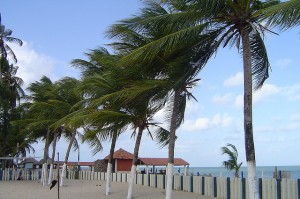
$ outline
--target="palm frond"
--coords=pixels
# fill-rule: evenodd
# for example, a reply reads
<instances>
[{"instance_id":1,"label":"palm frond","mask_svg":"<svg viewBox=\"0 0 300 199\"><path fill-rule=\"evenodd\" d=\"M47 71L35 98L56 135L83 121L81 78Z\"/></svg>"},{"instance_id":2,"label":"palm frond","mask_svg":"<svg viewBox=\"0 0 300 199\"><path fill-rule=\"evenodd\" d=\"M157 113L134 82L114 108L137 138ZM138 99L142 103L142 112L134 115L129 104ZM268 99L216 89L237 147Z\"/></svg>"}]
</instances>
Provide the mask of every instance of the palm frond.
<instances>
[{"instance_id":1,"label":"palm frond","mask_svg":"<svg viewBox=\"0 0 300 199\"><path fill-rule=\"evenodd\" d=\"M270 6L263 10L263 12L267 21L267 25L280 27L279 28L282 30L286 30L300 25L300 1L298 0L288 0L290 1L285 1L281 3L271 6Z\"/></svg>"},{"instance_id":2,"label":"palm frond","mask_svg":"<svg viewBox=\"0 0 300 199\"><path fill-rule=\"evenodd\" d=\"M265 80L269 77L269 73L270 63L269 64L266 48L262 39L259 33L254 33L253 35L252 33L250 40L251 56L252 74L253 86L254 90L257 90L262 87L263 84Z\"/></svg>"}]
</instances>

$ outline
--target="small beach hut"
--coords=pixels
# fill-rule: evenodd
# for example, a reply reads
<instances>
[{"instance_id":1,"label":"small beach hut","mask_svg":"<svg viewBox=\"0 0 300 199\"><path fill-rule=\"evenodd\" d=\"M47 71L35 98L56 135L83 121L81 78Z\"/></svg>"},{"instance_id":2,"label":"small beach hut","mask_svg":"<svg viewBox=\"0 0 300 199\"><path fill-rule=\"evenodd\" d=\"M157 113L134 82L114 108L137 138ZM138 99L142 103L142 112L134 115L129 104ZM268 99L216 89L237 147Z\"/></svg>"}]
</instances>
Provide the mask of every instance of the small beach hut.
<instances>
[{"instance_id":1,"label":"small beach hut","mask_svg":"<svg viewBox=\"0 0 300 199\"><path fill-rule=\"evenodd\" d=\"M123 171L130 171L131 169L133 157L133 154L121 148L120 149L114 152L113 157L113 170L114 172ZM108 154L104 159L108 162L109 156Z\"/></svg>"},{"instance_id":2,"label":"small beach hut","mask_svg":"<svg viewBox=\"0 0 300 199\"><path fill-rule=\"evenodd\" d=\"M38 162L35 158L31 157L27 157L29 158L26 158L19 164L22 165L23 168L28 169L34 169L39 168L40 165L39 160Z\"/></svg>"}]
</instances>

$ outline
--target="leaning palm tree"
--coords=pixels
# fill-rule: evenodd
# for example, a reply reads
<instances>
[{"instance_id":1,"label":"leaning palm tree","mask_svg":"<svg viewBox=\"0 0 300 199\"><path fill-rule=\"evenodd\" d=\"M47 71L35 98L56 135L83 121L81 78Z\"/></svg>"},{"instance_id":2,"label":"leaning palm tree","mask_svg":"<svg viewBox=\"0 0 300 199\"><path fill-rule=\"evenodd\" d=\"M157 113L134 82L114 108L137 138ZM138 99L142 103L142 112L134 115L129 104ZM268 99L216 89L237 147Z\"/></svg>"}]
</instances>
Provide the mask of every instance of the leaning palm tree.
<instances>
[{"instance_id":1,"label":"leaning palm tree","mask_svg":"<svg viewBox=\"0 0 300 199\"><path fill-rule=\"evenodd\" d=\"M239 171L242 164L242 162L238 163L238 152L236 148L233 144L227 144L227 145L221 148L222 152L222 155L226 154L229 158L228 160L224 161L223 162L223 166L227 169L231 171L232 170L236 171L235 172L235 177L238 178L239 176Z\"/></svg>"},{"instance_id":2,"label":"leaning palm tree","mask_svg":"<svg viewBox=\"0 0 300 199\"><path fill-rule=\"evenodd\" d=\"M166 109L167 117L170 124L170 129L169 138L167 142L169 146L169 152L166 197L171 198L172 186L175 142L176 134L176 130L183 122L186 100L194 96L187 90L193 87L199 79L196 78L197 74L203 67L213 51L209 49L209 39L206 39L206 45L201 45L190 48L189 44L202 40L201 36L190 40L186 45L179 42L175 49L168 51L161 49L152 58L144 60L144 55L140 59L137 55L133 61L125 58L127 66L133 65L138 62L141 67L135 67L142 71L149 78L159 79L168 82L159 93L153 94L160 96L164 96L165 100L168 100L168 105ZM167 35L177 31L179 27L167 27L156 24L149 24L145 22L149 18L159 18L169 13L167 10L158 4L153 3L149 3L147 7L143 9L141 14L135 17L121 21L117 24L113 25L108 32L110 37L117 38L118 41L110 44L117 50L125 54L129 54L129 57L150 44L159 40ZM165 21L159 24L166 24L169 22Z\"/></svg>"},{"instance_id":3,"label":"leaning palm tree","mask_svg":"<svg viewBox=\"0 0 300 199\"><path fill-rule=\"evenodd\" d=\"M224 47L228 45L236 45L243 57L244 83L244 122L245 142L246 156L248 168L249 189L250 199L259 198L256 174L256 165L253 135L252 108L252 91L260 88L268 77L269 65L266 49L263 40L262 35L269 30L261 23L264 18L263 9L278 3L273 1L243 0L194 0L190 1L178 0L165 0L165 6L169 8L173 12L159 17L150 17L141 22L132 25L136 30L142 27L146 24L155 26L160 24L166 28L175 26L179 27L177 31L150 43L140 48L135 50L124 58L123 62L143 60L152 61L160 51L169 52L183 43L187 43L196 38L202 37L204 39L190 46L203 45L209 38L211 42L210 49L216 51L221 45Z\"/></svg>"},{"instance_id":4,"label":"leaning palm tree","mask_svg":"<svg viewBox=\"0 0 300 199\"><path fill-rule=\"evenodd\" d=\"M44 76L41 80L30 84L30 85L27 89L31 94L27 96L28 104L27 102L28 110L26 115L23 119L19 121L20 125L24 126L22 131L28 134L29 138L35 139L42 138L45 142L42 173L41 181L44 187L46 183L47 169L47 161L49 156L48 152L51 141L50 139L51 131L48 126L53 122L51 118L52 115L51 110L39 107L45 105L47 101L51 99L55 99L55 86L49 78Z\"/></svg>"}]
</instances>

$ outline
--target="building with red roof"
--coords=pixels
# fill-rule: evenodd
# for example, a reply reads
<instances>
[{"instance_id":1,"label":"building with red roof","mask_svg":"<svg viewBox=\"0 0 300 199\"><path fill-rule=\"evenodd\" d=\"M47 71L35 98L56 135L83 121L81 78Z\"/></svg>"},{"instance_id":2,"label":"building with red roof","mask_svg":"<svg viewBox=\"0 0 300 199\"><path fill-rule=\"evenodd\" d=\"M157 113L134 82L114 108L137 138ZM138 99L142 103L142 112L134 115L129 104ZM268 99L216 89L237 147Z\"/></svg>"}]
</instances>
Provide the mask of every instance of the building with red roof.
<instances>
[{"instance_id":1,"label":"building with red roof","mask_svg":"<svg viewBox=\"0 0 300 199\"><path fill-rule=\"evenodd\" d=\"M134 157L133 154L121 148L114 152L113 157L113 168L114 172L129 172L131 169L133 157ZM164 166L166 167L168 163L168 158L138 158L138 165L142 166L146 166L146 168L145 172L148 173L149 171L149 166L152 166L151 170L153 172L157 171L155 169L156 166ZM189 163L181 158L174 158L174 166L184 166L185 170L185 174L187 173L187 169L189 165ZM108 162L109 156L108 154L104 159ZM163 173L165 172L160 172Z\"/></svg>"}]
</instances>

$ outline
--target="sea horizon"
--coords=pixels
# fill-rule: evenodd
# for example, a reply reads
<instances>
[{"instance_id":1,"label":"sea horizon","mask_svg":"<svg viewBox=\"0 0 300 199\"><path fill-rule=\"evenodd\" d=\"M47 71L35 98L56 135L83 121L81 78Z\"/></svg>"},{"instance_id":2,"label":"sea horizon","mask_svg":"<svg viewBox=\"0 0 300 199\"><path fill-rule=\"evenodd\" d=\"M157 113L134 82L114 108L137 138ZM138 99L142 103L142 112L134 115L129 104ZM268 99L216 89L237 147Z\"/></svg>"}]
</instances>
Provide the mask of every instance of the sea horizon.
<instances>
[{"instance_id":1,"label":"sea horizon","mask_svg":"<svg viewBox=\"0 0 300 199\"><path fill-rule=\"evenodd\" d=\"M277 167L277 171L279 174L279 170L283 175L284 172L287 173L288 177L294 179L300 179L300 165L293 165L291 166L256 166L256 173L258 178L266 178L268 179L273 178L274 172L275 172L275 168ZM234 177L234 171L230 171L226 169L223 167L192 167L190 166L188 170L190 176L191 175L211 176L216 177ZM242 166L239 173L240 177L246 177L247 175L247 166ZM174 174L178 173L183 174L184 170L184 167L179 167L175 166L174 169Z\"/></svg>"}]
</instances>

